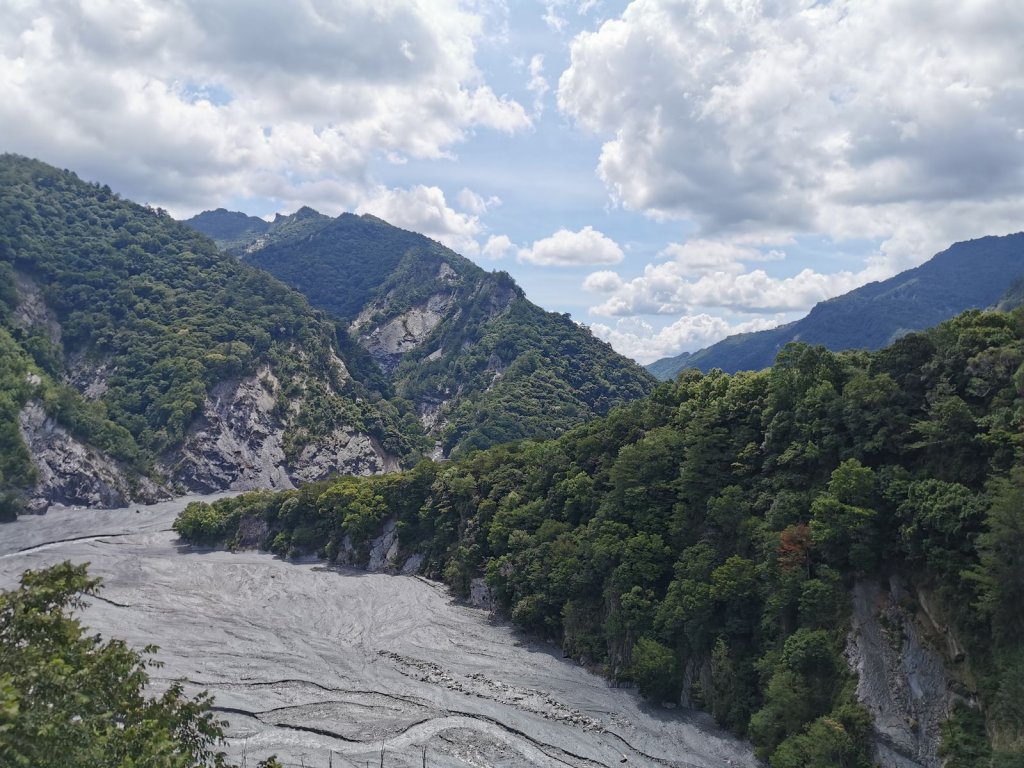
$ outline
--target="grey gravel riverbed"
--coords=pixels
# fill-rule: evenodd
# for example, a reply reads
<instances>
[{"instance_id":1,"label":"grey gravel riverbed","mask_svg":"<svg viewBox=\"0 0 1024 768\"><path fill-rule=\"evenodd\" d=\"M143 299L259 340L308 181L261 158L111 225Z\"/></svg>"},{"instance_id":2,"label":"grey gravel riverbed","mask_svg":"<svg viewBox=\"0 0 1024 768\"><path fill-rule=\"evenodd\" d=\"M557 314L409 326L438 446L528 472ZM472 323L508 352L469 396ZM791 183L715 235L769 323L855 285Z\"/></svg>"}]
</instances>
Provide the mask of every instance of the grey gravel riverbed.
<instances>
[{"instance_id":1,"label":"grey gravel riverbed","mask_svg":"<svg viewBox=\"0 0 1024 768\"><path fill-rule=\"evenodd\" d=\"M229 725L226 750L235 761L249 763L274 753L288 766L379 766L382 745L388 767L421 766L424 746L428 766L675 766L693 768L757 765L749 746L716 729L705 715L647 706L631 691L616 688L560 655L554 646L532 641L483 611L455 602L443 586L419 578L330 569L318 563L292 563L258 552L198 551L180 544L169 526L188 499L123 510L56 509L0 526L0 588L12 588L23 571L66 560L90 562L106 586L85 612L85 623L106 637L121 637L137 648L156 643L164 668L153 670L155 688L175 679L186 679L190 693L209 688Z\"/></svg>"}]
</instances>

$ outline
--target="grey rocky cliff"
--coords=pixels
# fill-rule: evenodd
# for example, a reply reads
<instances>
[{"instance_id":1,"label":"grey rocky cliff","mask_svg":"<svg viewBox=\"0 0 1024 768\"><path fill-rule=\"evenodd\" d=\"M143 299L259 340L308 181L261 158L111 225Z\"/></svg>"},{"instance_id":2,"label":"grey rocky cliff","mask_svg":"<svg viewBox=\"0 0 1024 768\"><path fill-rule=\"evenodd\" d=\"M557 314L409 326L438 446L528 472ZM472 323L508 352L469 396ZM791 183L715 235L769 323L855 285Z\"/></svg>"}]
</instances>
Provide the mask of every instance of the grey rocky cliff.
<instances>
[{"instance_id":1,"label":"grey rocky cliff","mask_svg":"<svg viewBox=\"0 0 1024 768\"><path fill-rule=\"evenodd\" d=\"M181 449L163 460L170 475L191 491L210 492L218 490L289 489L300 483L322 479L336 473L367 475L398 469L398 459L387 454L373 438L356 430L343 427L305 446L292 463L288 461L284 447L286 425L275 411L276 400L274 394L280 386L272 371L264 366L255 376L217 384L207 397L202 414L192 426ZM301 408L301 400L291 401L290 417Z\"/></svg>"},{"instance_id":2,"label":"grey rocky cliff","mask_svg":"<svg viewBox=\"0 0 1024 768\"><path fill-rule=\"evenodd\" d=\"M214 386L206 399L201 416L192 425L181 449L164 460L170 475L191 491L210 492L224 489L249 490L261 488L285 489L294 487L285 468L285 455L283 447L284 427L273 413L275 401L268 387L272 389L274 382L267 380L267 371L262 371L260 376L249 377L238 381L224 381Z\"/></svg>"},{"instance_id":3,"label":"grey rocky cliff","mask_svg":"<svg viewBox=\"0 0 1024 768\"><path fill-rule=\"evenodd\" d=\"M46 303L40 287L29 277L20 272L15 272L15 285L18 297L18 302L11 317L12 322L17 326L27 331L41 332L56 346L61 346L62 329L56 316Z\"/></svg>"},{"instance_id":4,"label":"grey rocky cliff","mask_svg":"<svg viewBox=\"0 0 1024 768\"><path fill-rule=\"evenodd\" d=\"M30 511L43 511L51 505L102 507L121 507L133 502L148 503L170 498L168 490L145 478L133 481L131 475L119 462L107 455L78 441L46 413L39 401L29 401L20 412L19 423L21 434L29 450L38 479L35 485L27 494L27 506Z\"/></svg>"},{"instance_id":5,"label":"grey rocky cliff","mask_svg":"<svg viewBox=\"0 0 1024 768\"><path fill-rule=\"evenodd\" d=\"M111 371L109 362L101 358L97 359L83 354L74 354L66 362L67 373L66 378L66 383L72 386L88 399L94 401L100 399L107 391L109 378Z\"/></svg>"},{"instance_id":6,"label":"grey rocky cliff","mask_svg":"<svg viewBox=\"0 0 1024 768\"><path fill-rule=\"evenodd\" d=\"M337 429L330 435L303 448L291 473L291 478L297 482L310 482L324 479L333 474L368 475L396 471L400 468L398 459L388 454L375 439L368 435L349 429Z\"/></svg>"},{"instance_id":7,"label":"grey rocky cliff","mask_svg":"<svg viewBox=\"0 0 1024 768\"><path fill-rule=\"evenodd\" d=\"M901 578L893 577L886 586L872 581L857 582L852 593L852 626L847 642L846 655L850 666L858 675L857 697L873 716L873 737L874 759L883 768L939 768L942 764L939 752L942 725L948 718L956 701L962 699L948 673L944 649L935 645L933 623L920 624L914 615L922 601L909 593Z\"/></svg>"},{"instance_id":8,"label":"grey rocky cliff","mask_svg":"<svg viewBox=\"0 0 1024 768\"><path fill-rule=\"evenodd\" d=\"M405 354L423 344L433 331L446 317L453 304L452 294L434 294L424 302L393 318L382 325L360 335L359 342L384 372L390 374L396 370Z\"/></svg>"}]
</instances>

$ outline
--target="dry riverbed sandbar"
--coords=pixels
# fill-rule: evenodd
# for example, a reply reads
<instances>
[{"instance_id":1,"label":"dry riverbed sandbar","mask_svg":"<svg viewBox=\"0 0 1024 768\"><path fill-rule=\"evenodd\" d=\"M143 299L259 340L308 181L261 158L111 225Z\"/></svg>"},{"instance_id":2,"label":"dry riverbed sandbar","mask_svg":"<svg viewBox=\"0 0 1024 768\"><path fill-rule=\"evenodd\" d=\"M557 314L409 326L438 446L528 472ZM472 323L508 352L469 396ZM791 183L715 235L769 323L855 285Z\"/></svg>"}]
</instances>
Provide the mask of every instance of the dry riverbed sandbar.
<instances>
[{"instance_id":1,"label":"dry riverbed sandbar","mask_svg":"<svg viewBox=\"0 0 1024 768\"><path fill-rule=\"evenodd\" d=\"M85 611L85 624L107 637L120 637L137 647L156 643L164 667L152 671L155 687L176 679L186 679L190 693L209 688L229 726L226 750L235 761L251 764L275 752L286 766L379 766L382 743L388 768L420 766L425 746L428 766L674 766L696 768L757 765L749 746L714 727L704 714L647 706L632 691L609 687L605 680L562 657L555 646L531 640L479 609L459 604L443 586L414 576L395 576L329 568L315 562L292 563L258 552L201 551L181 545L169 528L188 498L122 510L57 509L0 526L0 588L12 588L23 571L66 560L91 562L91 572L104 578L105 588Z\"/></svg>"}]
</instances>

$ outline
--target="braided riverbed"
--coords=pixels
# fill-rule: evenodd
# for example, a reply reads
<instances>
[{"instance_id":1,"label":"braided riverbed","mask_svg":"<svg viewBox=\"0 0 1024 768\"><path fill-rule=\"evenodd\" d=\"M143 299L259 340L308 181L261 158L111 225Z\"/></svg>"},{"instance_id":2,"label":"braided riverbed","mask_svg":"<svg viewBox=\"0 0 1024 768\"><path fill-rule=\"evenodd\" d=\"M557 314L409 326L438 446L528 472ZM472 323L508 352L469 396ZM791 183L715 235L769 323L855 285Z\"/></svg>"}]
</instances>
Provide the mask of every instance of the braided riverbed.
<instances>
[{"instance_id":1,"label":"braided riverbed","mask_svg":"<svg viewBox=\"0 0 1024 768\"><path fill-rule=\"evenodd\" d=\"M175 679L186 679L190 693L209 688L229 726L226 750L235 761L252 764L275 752L286 766L378 766L383 745L386 766L421 766L425 747L428 766L674 766L696 768L757 765L749 746L716 729L705 715L649 706L628 690L612 688L602 679L561 656L556 647L533 641L479 609L459 604L442 586L420 578L331 569L314 562L292 563L263 553L203 551L181 545L169 527L189 498L170 502L124 510L56 509L0 527L0 589L13 587L22 571L66 560L91 562L91 573L103 577L105 588L84 612L85 624L106 637L121 637L137 648L156 643L163 667L152 671L155 688Z\"/></svg>"}]
</instances>

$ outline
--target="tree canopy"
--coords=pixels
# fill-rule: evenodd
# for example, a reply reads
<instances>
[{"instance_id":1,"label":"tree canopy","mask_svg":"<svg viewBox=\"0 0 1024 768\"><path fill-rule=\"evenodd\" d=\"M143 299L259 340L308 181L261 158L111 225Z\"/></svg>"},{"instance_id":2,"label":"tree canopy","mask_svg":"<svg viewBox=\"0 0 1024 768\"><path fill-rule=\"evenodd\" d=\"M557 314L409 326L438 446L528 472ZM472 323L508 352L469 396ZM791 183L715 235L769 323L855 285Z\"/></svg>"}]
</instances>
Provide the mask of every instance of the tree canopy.
<instances>
[{"instance_id":1,"label":"tree canopy","mask_svg":"<svg viewBox=\"0 0 1024 768\"><path fill-rule=\"evenodd\" d=\"M849 588L859 579L901 574L930 593L966 649L984 717L959 709L945 735L951 765L1017 764L1024 747L1019 702L1024 701L1024 631L1020 626L1022 541L1024 433L1024 312L969 312L924 333L908 335L879 353L836 353L806 345L788 345L771 369L758 373L686 372L646 397L548 442L526 441L471 454L451 464L423 463L407 473L309 486L285 493L250 495L187 508L175 525L181 536L238 544L240 521L259 516L270 530L264 544L283 554L309 552L336 557L347 535L362 554L385 516L396 517L403 554L421 553L424 571L465 594L473 577L484 575L500 607L519 625L559 640L567 652L659 700L679 699L706 707L725 725L749 737L774 768L802 765L869 766L870 719L856 701L853 676L842 657L850 613Z\"/></svg>"},{"instance_id":2,"label":"tree canopy","mask_svg":"<svg viewBox=\"0 0 1024 768\"><path fill-rule=\"evenodd\" d=\"M18 589L0 593L0 764L15 768L230 768L222 752L216 750L223 740L224 722L217 719L208 693L187 697L180 683L173 683L161 696L147 696L148 669L160 665L153 658L155 646L137 652L118 640L105 640L88 632L74 614L100 589L101 581L88 575L86 566L66 562L47 568L23 573ZM277 763L269 760L261 765L270 768Z\"/></svg>"}]
</instances>

